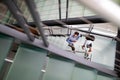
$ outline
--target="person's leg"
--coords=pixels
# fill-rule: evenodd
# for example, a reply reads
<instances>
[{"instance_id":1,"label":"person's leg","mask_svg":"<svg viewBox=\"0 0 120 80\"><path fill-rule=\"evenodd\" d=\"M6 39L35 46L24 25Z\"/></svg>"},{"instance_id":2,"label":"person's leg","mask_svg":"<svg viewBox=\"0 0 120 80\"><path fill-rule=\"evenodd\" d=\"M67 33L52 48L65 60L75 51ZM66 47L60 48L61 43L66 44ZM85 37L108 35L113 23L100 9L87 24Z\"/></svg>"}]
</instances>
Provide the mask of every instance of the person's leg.
<instances>
[{"instance_id":1,"label":"person's leg","mask_svg":"<svg viewBox=\"0 0 120 80\"><path fill-rule=\"evenodd\" d=\"M85 50L84 57L86 60L86 52Z\"/></svg>"},{"instance_id":2,"label":"person's leg","mask_svg":"<svg viewBox=\"0 0 120 80\"><path fill-rule=\"evenodd\" d=\"M69 42L68 46L72 47L73 46L74 46L72 42Z\"/></svg>"},{"instance_id":3,"label":"person's leg","mask_svg":"<svg viewBox=\"0 0 120 80\"><path fill-rule=\"evenodd\" d=\"M75 53L75 48L73 43L71 47L71 48L74 53Z\"/></svg>"},{"instance_id":4,"label":"person's leg","mask_svg":"<svg viewBox=\"0 0 120 80\"><path fill-rule=\"evenodd\" d=\"M86 59L86 51L84 54L84 58Z\"/></svg>"},{"instance_id":5,"label":"person's leg","mask_svg":"<svg viewBox=\"0 0 120 80\"><path fill-rule=\"evenodd\" d=\"M68 46L72 47L70 46L72 46L72 42L69 40L67 40L68 44Z\"/></svg>"},{"instance_id":6,"label":"person's leg","mask_svg":"<svg viewBox=\"0 0 120 80\"><path fill-rule=\"evenodd\" d=\"M72 51L76 52L75 51L75 48L73 42L70 42L69 45L71 47Z\"/></svg>"},{"instance_id":7,"label":"person's leg","mask_svg":"<svg viewBox=\"0 0 120 80\"><path fill-rule=\"evenodd\" d=\"M91 59L92 54L90 52L88 58Z\"/></svg>"},{"instance_id":8,"label":"person's leg","mask_svg":"<svg viewBox=\"0 0 120 80\"><path fill-rule=\"evenodd\" d=\"M74 45L72 41L68 40L67 43L68 41L68 46L70 46L73 52L74 50L75 52L75 48Z\"/></svg>"},{"instance_id":9,"label":"person's leg","mask_svg":"<svg viewBox=\"0 0 120 80\"><path fill-rule=\"evenodd\" d=\"M88 55L88 49L89 48L85 47L85 51L84 58L87 59Z\"/></svg>"},{"instance_id":10,"label":"person's leg","mask_svg":"<svg viewBox=\"0 0 120 80\"><path fill-rule=\"evenodd\" d=\"M88 51L87 55L88 53L87 60L90 59L91 61L91 53L89 52Z\"/></svg>"},{"instance_id":11,"label":"person's leg","mask_svg":"<svg viewBox=\"0 0 120 80\"><path fill-rule=\"evenodd\" d=\"M70 43L69 43L68 47L69 45L74 53L75 53L75 48L73 42L72 42Z\"/></svg>"}]
</instances>

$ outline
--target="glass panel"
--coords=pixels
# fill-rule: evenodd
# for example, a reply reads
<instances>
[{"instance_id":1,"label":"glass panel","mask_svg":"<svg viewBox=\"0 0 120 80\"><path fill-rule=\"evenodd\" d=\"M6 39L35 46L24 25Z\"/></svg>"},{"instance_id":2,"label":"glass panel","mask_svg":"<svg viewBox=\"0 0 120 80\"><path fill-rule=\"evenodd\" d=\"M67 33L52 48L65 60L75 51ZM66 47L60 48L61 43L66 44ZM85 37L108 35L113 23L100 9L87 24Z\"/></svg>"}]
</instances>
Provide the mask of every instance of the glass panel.
<instances>
[{"instance_id":1,"label":"glass panel","mask_svg":"<svg viewBox=\"0 0 120 80\"><path fill-rule=\"evenodd\" d=\"M46 72L44 76L43 80L71 80L72 73L74 66L75 65L71 62L72 61L64 58L63 58L55 56L53 59L53 57L49 59L49 61Z\"/></svg>"},{"instance_id":2,"label":"glass panel","mask_svg":"<svg viewBox=\"0 0 120 80\"><path fill-rule=\"evenodd\" d=\"M107 75L103 73L99 72L101 73L98 73L97 78L96 80L117 80L115 78L109 75Z\"/></svg>"},{"instance_id":3,"label":"glass panel","mask_svg":"<svg viewBox=\"0 0 120 80\"><path fill-rule=\"evenodd\" d=\"M11 46L13 42L13 38L10 37L6 35L0 34L0 70L1 70L4 60L7 56L11 47Z\"/></svg>"},{"instance_id":4,"label":"glass panel","mask_svg":"<svg viewBox=\"0 0 120 80\"><path fill-rule=\"evenodd\" d=\"M44 62L46 58L47 51L43 50L44 49L37 48L33 46L27 45L21 45L18 50L16 56L14 60L14 63L13 63L6 79L7 80L39 80L41 75L42 75L42 71L41 71L43 67Z\"/></svg>"},{"instance_id":5,"label":"glass panel","mask_svg":"<svg viewBox=\"0 0 120 80\"><path fill-rule=\"evenodd\" d=\"M95 71L95 70L82 65L77 65L74 69L73 73L72 80L96 80L97 75L97 71ZM102 79L101 78L101 80L102 80Z\"/></svg>"}]
</instances>

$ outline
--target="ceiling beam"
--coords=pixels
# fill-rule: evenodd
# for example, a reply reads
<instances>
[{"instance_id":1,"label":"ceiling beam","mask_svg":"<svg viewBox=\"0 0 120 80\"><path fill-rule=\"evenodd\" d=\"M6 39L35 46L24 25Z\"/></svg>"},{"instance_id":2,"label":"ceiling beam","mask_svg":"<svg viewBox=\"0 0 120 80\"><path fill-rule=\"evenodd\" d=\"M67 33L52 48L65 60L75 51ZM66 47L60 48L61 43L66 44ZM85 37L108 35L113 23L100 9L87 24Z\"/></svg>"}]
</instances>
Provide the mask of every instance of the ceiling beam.
<instances>
[{"instance_id":1,"label":"ceiling beam","mask_svg":"<svg viewBox=\"0 0 120 80\"><path fill-rule=\"evenodd\" d=\"M86 17L82 17L70 18L66 19L68 20L65 19L61 19L62 22L68 25L82 24L89 24L87 23L80 18L84 18L92 22L93 23L106 23L107 21L102 18L101 18L98 16L87 16ZM57 22L55 21L57 20L46 20L41 22L44 22L42 23L48 26L61 26L61 24ZM28 22L29 25L35 27L35 23L33 22ZM16 23L15 25L17 25Z\"/></svg>"}]
</instances>

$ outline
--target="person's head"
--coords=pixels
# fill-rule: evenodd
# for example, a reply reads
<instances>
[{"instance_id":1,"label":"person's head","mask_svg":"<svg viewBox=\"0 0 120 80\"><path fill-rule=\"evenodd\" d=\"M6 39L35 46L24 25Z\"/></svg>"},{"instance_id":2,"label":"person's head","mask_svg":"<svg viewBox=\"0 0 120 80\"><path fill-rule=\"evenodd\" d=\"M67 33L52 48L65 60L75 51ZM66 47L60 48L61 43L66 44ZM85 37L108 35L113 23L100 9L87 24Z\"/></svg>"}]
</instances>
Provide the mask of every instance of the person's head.
<instances>
[{"instance_id":1,"label":"person's head","mask_svg":"<svg viewBox=\"0 0 120 80\"><path fill-rule=\"evenodd\" d=\"M94 41L95 39L96 38L92 35L87 35L86 38L88 40Z\"/></svg>"},{"instance_id":2,"label":"person's head","mask_svg":"<svg viewBox=\"0 0 120 80\"><path fill-rule=\"evenodd\" d=\"M79 34L79 32L74 32L74 36L78 36Z\"/></svg>"}]
</instances>

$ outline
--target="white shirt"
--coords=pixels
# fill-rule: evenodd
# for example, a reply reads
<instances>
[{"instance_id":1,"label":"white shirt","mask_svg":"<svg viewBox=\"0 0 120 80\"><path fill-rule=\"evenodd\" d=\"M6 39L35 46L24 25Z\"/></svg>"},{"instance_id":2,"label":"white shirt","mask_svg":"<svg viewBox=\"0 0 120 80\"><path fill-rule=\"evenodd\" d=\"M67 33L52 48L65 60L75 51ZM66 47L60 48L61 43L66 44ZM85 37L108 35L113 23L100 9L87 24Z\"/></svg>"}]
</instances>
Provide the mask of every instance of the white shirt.
<instances>
[{"instance_id":1,"label":"white shirt","mask_svg":"<svg viewBox=\"0 0 120 80\"><path fill-rule=\"evenodd\" d=\"M84 43L85 47L85 50L87 50L91 47L89 45L91 44L92 46L93 41L89 40L86 40L85 45Z\"/></svg>"}]
</instances>

